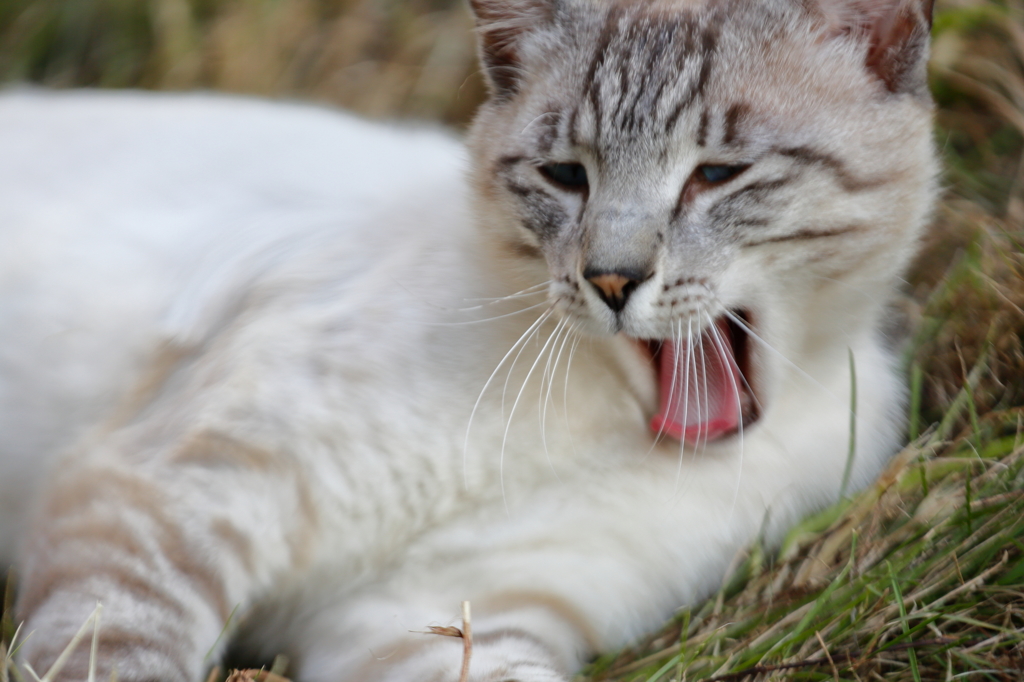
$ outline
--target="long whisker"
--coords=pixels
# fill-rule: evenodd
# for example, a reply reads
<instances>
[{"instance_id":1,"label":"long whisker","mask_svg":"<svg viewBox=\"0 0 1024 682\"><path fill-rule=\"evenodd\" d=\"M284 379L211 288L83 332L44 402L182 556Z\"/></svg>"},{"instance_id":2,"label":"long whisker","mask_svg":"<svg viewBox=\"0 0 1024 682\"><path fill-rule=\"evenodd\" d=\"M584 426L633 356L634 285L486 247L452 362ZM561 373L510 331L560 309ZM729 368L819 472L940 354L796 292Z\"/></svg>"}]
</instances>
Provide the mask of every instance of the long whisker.
<instances>
[{"instance_id":1,"label":"long whisker","mask_svg":"<svg viewBox=\"0 0 1024 682\"><path fill-rule=\"evenodd\" d=\"M760 343L787 364L793 368L806 379L820 389L827 395L840 402L846 404L808 373L797 365L759 336L738 316L722 306L723 314L725 315L752 338Z\"/></svg>"},{"instance_id":2,"label":"long whisker","mask_svg":"<svg viewBox=\"0 0 1024 682\"><path fill-rule=\"evenodd\" d=\"M574 338L570 347L566 365L565 380L563 390L563 416L566 426L566 431L570 445L574 454L578 454L576 450L572 435L571 426L569 420L569 412L567 404L570 372L573 358L578 347L582 340L583 336L578 334Z\"/></svg>"},{"instance_id":3,"label":"long whisker","mask_svg":"<svg viewBox=\"0 0 1024 682\"><path fill-rule=\"evenodd\" d=\"M542 428L546 433L546 417L548 406L552 401L552 392L558 366L567 345L575 332L578 324L574 322L566 326L565 332L554 360L548 382L546 395L543 399L544 408L543 409Z\"/></svg>"},{"instance_id":4,"label":"long whisker","mask_svg":"<svg viewBox=\"0 0 1024 682\"><path fill-rule=\"evenodd\" d=\"M664 349L665 343L671 344L673 349L673 355L675 360L672 379L667 399L662 407L666 410L671 409L673 402L673 395L675 390L678 368L679 350L681 347L681 320L677 320L677 327L679 331L673 328L671 337L667 341L663 341L658 353L665 353ZM662 420L661 424L655 434L651 446L644 457L646 459L654 450L662 440L668 420L666 415ZM660 405L661 400L660 391L661 386L660 367L656 367L655 370L658 376L658 385L659 393L658 400ZM657 363L660 364L664 360L658 359Z\"/></svg>"},{"instance_id":5,"label":"long whisker","mask_svg":"<svg viewBox=\"0 0 1024 682\"><path fill-rule=\"evenodd\" d=\"M691 461L695 463L699 457L700 427L700 419L702 415L701 393L700 389L699 380L698 357L697 359L698 352L695 346L700 344L699 331L700 322L698 318L697 325L697 333L691 333L690 342L690 355L692 362L693 382L696 384L692 393L694 405L693 406L697 414L698 424L696 436L691 445L692 454Z\"/></svg>"},{"instance_id":6,"label":"long whisker","mask_svg":"<svg viewBox=\"0 0 1024 682\"><path fill-rule=\"evenodd\" d=\"M686 364L684 380L684 393L686 400L684 407L683 425L685 426L688 422L688 417L690 390L691 364L692 362L693 376L696 382L696 360L693 348L693 318L688 316L687 335L687 345ZM685 436L681 439L681 453L680 466L682 462L682 455L685 450L685 445L686 441ZM699 414L699 390L694 392L696 405ZM696 443L694 443L693 450L693 461L696 461Z\"/></svg>"},{"instance_id":7,"label":"long whisker","mask_svg":"<svg viewBox=\"0 0 1024 682\"><path fill-rule=\"evenodd\" d=\"M506 300L511 300L540 293L540 291L534 291L548 286L551 282L550 278L549 280L536 284L513 293L506 296L490 298L464 298L463 301L490 301L497 303ZM484 307L484 305L462 308L458 308L440 305L426 298L410 289L402 283L397 281L394 283L411 296L425 305L435 310L451 312L458 312L476 310Z\"/></svg>"},{"instance_id":8,"label":"long whisker","mask_svg":"<svg viewBox=\"0 0 1024 682\"><path fill-rule=\"evenodd\" d=\"M546 418L548 403L550 399L551 389L553 382L553 373L557 366L557 359L561 357L561 352L569 335L562 336L560 347L558 338L562 333L568 329L568 318L562 318L555 330L555 342L551 347L541 380L539 400L541 409L539 415L543 449L550 465L551 461L546 439ZM555 346L559 346L557 357L555 353Z\"/></svg>"},{"instance_id":9,"label":"long whisker","mask_svg":"<svg viewBox=\"0 0 1024 682\"><path fill-rule=\"evenodd\" d=\"M530 121L526 125L523 129L520 134L524 133L534 124L538 121L549 116L556 115L556 112L549 111L541 114ZM548 127L551 128L555 127L555 124L548 123L550 124L544 124Z\"/></svg>"},{"instance_id":10,"label":"long whisker","mask_svg":"<svg viewBox=\"0 0 1024 682\"><path fill-rule=\"evenodd\" d=\"M496 297L466 297L461 300L468 302L475 302L479 301L486 302L480 305L464 308L451 308L448 310L463 311L475 310L504 301L546 293L546 287L550 284L551 280L547 280L506 296Z\"/></svg>"},{"instance_id":11,"label":"long whisker","mask_svg":"<svg viewBox=\"0 0 1024 682\"><path fill-rule=\"evenodd\" d=\"M736 399L738 419L739 454L739 472L737 476L736 486L730 511L731 515L735 509L735 504L738 498L742 476L744 449L743 414L741 394L731 367L726 373L732 386ZM712 325L712 339L721 361L727 367L736 360L727 352L721 334L717 327ZM737 375L743 373L737 371Z\"/></svg>"},{"instance_id":12,"label":"long whisker","mask_svg":"<svg viewBox=\"0 0 1024 682\"><path fill-rule=\"evenodd\" d=\"M517 406L525 390L530 378L557 333L554 330L548 337L528 371L510 411L504 432L503 437L499 460L499 478L501 489L503 502L505 506L506 513L510 515L510 511L508 507L503 477L503 466L505 450L508 436Z\"/></svg>"},{"instance_id":13,"label":"long whisker","mask_svg":"<svg viewBox=\"0 0 1024 682\"><path fill-rule=\"evenodd\" d=\"M501 414L503 419L505 415L505 408L506 396L508 392L508 387L515 367L526 348L530 340L539 333L540 327L536 327L533 331L528 339L521 345L506 374L506 378L502 389L501 398Z\"/></svg>"},{"instance_id":14,"label":"long whisker","mask_svg":"<svg viewBox=\"0 0 1024 682\"><path fill-rule=\"evenodd\" d=\"M680 351L682 347L681 328L681 320L677 320L670 337L667 342L671 344L673 356L673 372L668 395L663 407L666 411L672 409L678 376ZM668 421L667 416L663 418L647 456L649 455L662 439ZM677 473L677 483L681 467L681 461ZM660 374L660 366L655 370ZM666 352L662 346L661 353ZM659 393L660 391L660 375L659 377ZM685 395L683 397L685 410ZM659 359L659 363L664 361Z\"/></svg>"},{"instance_id":15,"label":"long whisker","mask_svg":"<svg viewBox=\"0 0 1024 682\"><path fill-rule=\"evenodd\" d=\"M464 485L468 490L468 446L472 424L476 413L488 388L500 369L516 349L528 339L533 333L553 312L553 306L536 319L513 345L494 369L482 388L472 410L467 426L463 449L463 471Z\"/></svg>"},{"instance_id":16,"label":"long whisker","mask_svg":"<svg viewBox=\"0 0 1024 682\"><path fill-rule=\"evenodd\" d=\"M701 335L698 341L698 347L700 348L701 368L703 382L704 400L703 411L698 410L698 414L701 420L701 428L698 429L698 441L702 432L704 437L701 452L706 453L710 432L709 423L711 415L711 409L707 378L706 355L704 348L703 337L704 333L702 319L702 313L698 309L698 326Z\"/></svg>"},{"instance_id":17,"label":"long whisker","mask_svg":"<svg viewBox=\"0 0 1024 682\"><path fill-rule=\"evenodd\" d=\"M549 302L545 300L538 303L509 313L480 319L449 322L439 322L427 323L432 326L459 326L485 323L517 315L543 306Z\"/></svg>"}]
</instances>

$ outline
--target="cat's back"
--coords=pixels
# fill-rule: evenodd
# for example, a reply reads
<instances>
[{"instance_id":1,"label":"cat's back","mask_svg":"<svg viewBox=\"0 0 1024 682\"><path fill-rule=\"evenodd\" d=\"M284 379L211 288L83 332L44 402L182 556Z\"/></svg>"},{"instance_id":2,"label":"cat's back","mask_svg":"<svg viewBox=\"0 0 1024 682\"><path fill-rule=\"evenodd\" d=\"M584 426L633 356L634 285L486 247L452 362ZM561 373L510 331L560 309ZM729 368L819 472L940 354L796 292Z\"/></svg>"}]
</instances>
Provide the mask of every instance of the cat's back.
<instances>
[{"instance_id":1,"label":"cat's back","mask_svg":"<svg viewBox=\"0 0 1024 682\"><path fill-rule=\"evenodd\" d=\"M378 125L316 106L269 103L215 95L160 95L151 93L52 93L38 90L0 92L0 562L9 554L17 526L50 454L69 446L85 427L97 422L120 400L159 348L168 343L200 343L261 277L288 260L329 249L342 271L372 261L378 252L401 239L390 232L384 210L401 212L401 202L415 204L422 191L459 185L462 173L461 145L451 136L437 131ZM399 233L402 220L389 223Z\"/></svg>"}]
</instances>

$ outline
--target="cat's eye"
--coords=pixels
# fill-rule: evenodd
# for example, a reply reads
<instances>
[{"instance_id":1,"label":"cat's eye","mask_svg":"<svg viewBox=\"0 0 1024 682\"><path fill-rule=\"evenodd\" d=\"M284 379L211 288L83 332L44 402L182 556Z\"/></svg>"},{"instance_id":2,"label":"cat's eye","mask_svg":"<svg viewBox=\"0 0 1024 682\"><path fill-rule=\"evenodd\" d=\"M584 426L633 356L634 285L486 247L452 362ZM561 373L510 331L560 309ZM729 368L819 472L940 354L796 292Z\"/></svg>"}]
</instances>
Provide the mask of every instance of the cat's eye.
<instances>
[{"instance_id":1,"label":"cat's eye","mask_svg":"<svg viewBox=\"0 0 1024 682\"><path fill-rule=\"evenodd\" d=\"M697 174L701 179L708 183L715 184L727 181L744 171L749 166L745 165L728 165L706 164L698 167Z\"/></svg>"},{"instance_id":2,"label":"cat's eye","mask_svg":"<svg viewBox=\"0 0 1024 682\"><path fill-rule=\"evenodd\" d=\"M586 189L588 186L588 179L585 167L579 163L552 163L540 167L541 173L547 178L558 185L571 189L578 190Z\"/></svg>"}]
</instances>

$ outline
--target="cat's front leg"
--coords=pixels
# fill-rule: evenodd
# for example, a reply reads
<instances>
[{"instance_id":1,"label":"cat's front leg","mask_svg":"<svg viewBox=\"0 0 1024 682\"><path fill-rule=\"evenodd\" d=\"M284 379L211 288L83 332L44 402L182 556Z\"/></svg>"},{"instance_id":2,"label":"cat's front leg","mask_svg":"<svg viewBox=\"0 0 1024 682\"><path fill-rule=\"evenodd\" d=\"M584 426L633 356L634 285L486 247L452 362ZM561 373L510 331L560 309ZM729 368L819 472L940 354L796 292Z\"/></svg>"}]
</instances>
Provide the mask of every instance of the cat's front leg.
<instances>
[{"instance_id":1,"label":"cat's front leg","mask_svg":"<svg viewBox=\"0 0 1024 682\"><path fill-rule=\"evenodd\" d=\"M826 458L798 470L784 465L788 453L753 435L747 441L758 446L759 458L742 461L726 452L691 462L681 481L676 477L677 463L673 458L628 459L621 467L596 468L526 491L506 509L499 497L417 538L388 570L369 583L344 587L335 604L324 604L324 590L313 590L309 608L286 629L295 631L297 677L307 682L457 682L462 661L462 639L429 634L430 626L461 627L460 602L471 602L473 645L469 679L475 682L545 682L568 679L595 654L617 648L658 626L677 609L714 591L736 553L761 533L770 544L811 503L807 487L842 470L842 457ZM766 506L774 511L766 524Z\"/></svg>"},{"instance_id":2,"label":"cat's front leg","mask_svg":"<svg viewBox=\"0 0 1024 682\"><path fill-rule=\"evenodd\" d=\"M449 609L450 600L438 596L447 589L432 593L407 590L409 584L399 575L396 580L359 593L355 600L347 600L333 608L322 608L305 622L288 627L294 639L293 648L299 652L297 677L310 682L458 682L464 679L470 682L566 682L596 646L581 615L555 594L540 593L478 592L469 627L459 618L457 602ZM461 633L471 632L467 641ZM465 666L469 676L462 677Z\"/></svg>"},{"instance_id":3,"label":"cat's front leg","mask_svg":"<svg viewBox=\"0 0 1024 682\"><path fill-rule=\"evenodd\" d=\"M106 444L69 459L57 468L20 563L21 585L17 616L24 621L23 632L32 634L22 646L20 660L42 676L51 666L99 602L103 605L96 661L98 679L107 680L114 671L122 682L193 682L202 677L207 660L233 610L241 610L277 576L308 559L316 537L315 489L294 459L208 429L156 444L121 433L112 434ZM85 680L89 669L88 638L65 663L58 680Z\"/></svg>"}]
</instances>

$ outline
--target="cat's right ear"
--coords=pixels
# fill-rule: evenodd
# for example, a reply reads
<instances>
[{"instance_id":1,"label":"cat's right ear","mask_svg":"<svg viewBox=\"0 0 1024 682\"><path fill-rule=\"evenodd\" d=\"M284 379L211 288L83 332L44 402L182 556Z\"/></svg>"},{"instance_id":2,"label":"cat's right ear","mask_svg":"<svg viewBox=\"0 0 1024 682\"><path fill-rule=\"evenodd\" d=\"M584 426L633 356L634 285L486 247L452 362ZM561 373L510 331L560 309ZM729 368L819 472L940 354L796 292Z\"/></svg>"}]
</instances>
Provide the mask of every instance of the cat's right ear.
<instances>
[{"instance_id":1,"label":"cat's right ear","mask_svg":"<svg viewBox=\"0 0 1024 682\"><path fill-rule=\"evenodd\" d=\"M522 75L522 55L521 50L523 39L527 33L551 21L554 10L554 0L469 0L476 21L479 54L493 99L501 101L508 99L517 92Z\"/></svg>"}]
</instances>

